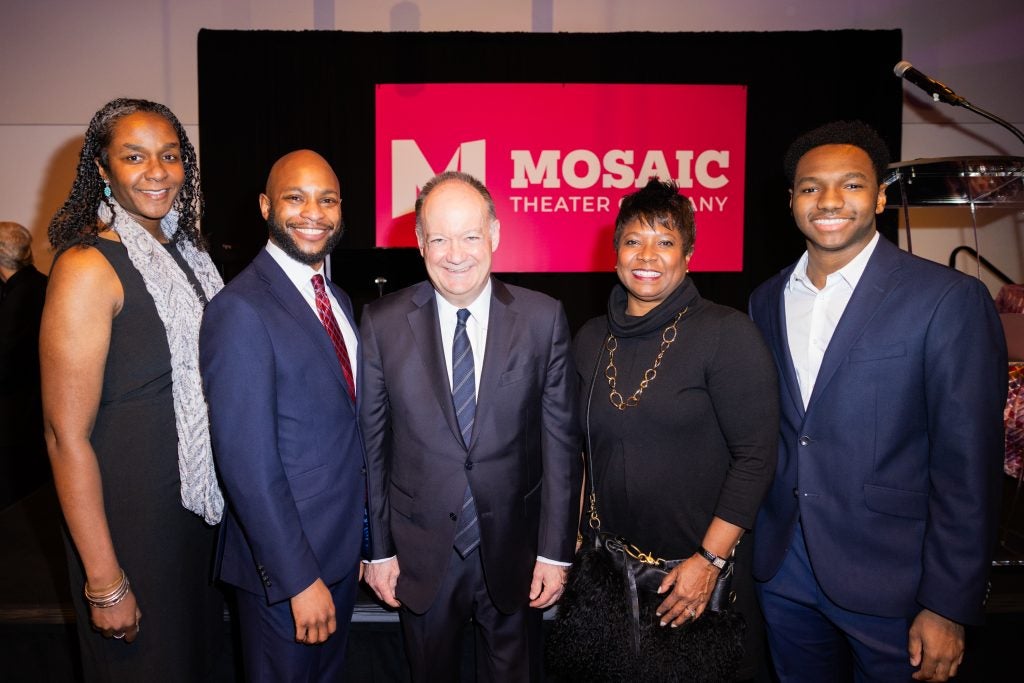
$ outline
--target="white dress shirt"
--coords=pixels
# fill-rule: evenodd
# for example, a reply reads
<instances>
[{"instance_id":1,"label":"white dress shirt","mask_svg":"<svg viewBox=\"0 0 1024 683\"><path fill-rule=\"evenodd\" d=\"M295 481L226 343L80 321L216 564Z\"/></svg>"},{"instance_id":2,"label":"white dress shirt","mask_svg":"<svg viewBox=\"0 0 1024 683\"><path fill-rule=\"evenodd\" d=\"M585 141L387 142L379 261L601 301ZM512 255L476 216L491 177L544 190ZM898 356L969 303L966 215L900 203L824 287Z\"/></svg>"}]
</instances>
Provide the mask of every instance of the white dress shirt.
<instances>
[{"instance_id":1,"label":"white dress shirt","mask_svg":"<svg viewBox=\"0 0 1024 683\"><path fill-rule=\"evenodd\" d=\"M847 264L837 271L827 276L825 286L819 290L807 275L808 254L806 250L791 275L784 291L784 307L789 348L805 409L811 396L826 349L872 254L879 240L877 231L871 241Z\"/></svg>"},{"instance_id":2,"label":"white dress shirt","mask_svg":"<svg viewBox=\"0 0 1024 683\"><path fill-rule=\"evenodd\" d=\"M332 293L331 288L326 286L326 276L322 270L317 270L292 258L273 242L268 241L266 248L267 252L282 269L286 275L309 305L320 322L320 318L316 305L316 297L311 278L318 273L325 277L325 289L333 312L344 340L349 357L354 384L357 376L357 350L358 338L354 329Z\"/></svg>"},{"instance_id":3,"label":"white dress shirt","mask_svg":"<svg viewBox=\"0 0 1024 683\"><path fill-rule=\"evenodd\" d=\"M484 289L474 301L465 307L471 312L466 322L466 330L473 356L474 364L475 396L478 396L485 352L492 286L489 279ZM449 381L449 388L452 389L453 365L453 346L454 336L458 321L457 316L459 308L449 302L435 290L435 294L443 349Z\"/></svg>"}]
</instances>

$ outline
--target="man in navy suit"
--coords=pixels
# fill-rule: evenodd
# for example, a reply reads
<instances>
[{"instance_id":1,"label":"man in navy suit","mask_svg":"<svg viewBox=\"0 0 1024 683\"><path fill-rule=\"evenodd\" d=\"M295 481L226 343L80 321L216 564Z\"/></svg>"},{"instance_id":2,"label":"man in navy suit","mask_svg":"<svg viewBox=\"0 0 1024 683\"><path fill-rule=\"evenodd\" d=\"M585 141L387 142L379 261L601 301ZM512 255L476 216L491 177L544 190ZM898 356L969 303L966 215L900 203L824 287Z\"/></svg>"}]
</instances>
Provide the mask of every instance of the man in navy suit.
<instances>
[{"instance_id":1,"label":"man in navy suit","mask_svg":"<svg viewBox=\"0 0 1024 683\"><path fill-rule=\"evenodd\" d=\"M875 218L885 207L883 176L889 153L875 131L861 122L833 122L797 138L785 156L792 213L808 249L797 262L760 286L751 297L750 312L773 352L780 377L782 419L777 472L754 529L754 567L775 669L781 681L851 680L851 662L858 681L945 680L956 674L964 653L964 625L981 623L997 523L1007 377L1006 345L990 294L978 280L900 250L876 232Z\"/></svg>"},{"instance_id":2,"label":"man in navy suit","mask_svg":"<svg viewBox=\"0 0 1024 683\"><path fill-rule=\"evenodd\" d=\"M490 276L491 256L501 237L491 195L481 182L465 173L449 172L433 178L422 189L416 204L416 234L429 279L366 306L361 322L363 351L360 410L368 461L370 525L373 561L367 568L367 582L385 603L398 607L413 681L440 683L458 679L463 627L472 619L476 636L477 681L523 681L540 678L541 610L553 604L561 594L574 550L581 484L581 456L568 325L561 304L543 294L504 284Z\"/></svg>"},{"instance_id":3,"label":"man in navy suit","mask_svg":"<svg viewBox=\"0 0 1024 683\"><path fill-rule=\"evenodd\" d=\"M271 236L265 249L208 304L201 329L200 362L208 402L215 458L229 504L220 540L219 578L235 587L246 678L251 681L338 681L342 676L347 636L358 580L365 489L364 454L356 417L355 376L358 348L349 297L322 275L324 260L340 240L343 228L339 181L327 162L315 152L301 150L285 155L273 165L259 203Z\"/></svg>"}]
</instances>

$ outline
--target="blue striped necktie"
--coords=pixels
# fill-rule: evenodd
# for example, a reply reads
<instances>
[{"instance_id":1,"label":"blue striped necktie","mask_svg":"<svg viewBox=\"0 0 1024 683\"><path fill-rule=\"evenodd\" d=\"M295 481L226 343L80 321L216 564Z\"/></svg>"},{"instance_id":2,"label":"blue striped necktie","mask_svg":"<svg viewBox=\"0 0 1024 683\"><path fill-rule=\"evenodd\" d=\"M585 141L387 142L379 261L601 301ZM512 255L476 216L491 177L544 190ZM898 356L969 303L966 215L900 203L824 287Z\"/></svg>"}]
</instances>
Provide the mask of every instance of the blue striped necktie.
<instances>
[{"instance_id":1,"label":"blue striped necktie","mask_svg":"<svg viewBox=\"0 0 1024 683\"><path fill-rule=\"evenodd\" d=\"M452 394L456 415L464 445L469 446L472 434L475 417L475 372L473 355L466 328L466 322L470 314L469 309L459 309L457 313L458 321L454 336L452 351ZM464 559L480 545L479 529L476 508L471 490L467 483L454 542L455 548Z\"/></svg>"}]
</instances>

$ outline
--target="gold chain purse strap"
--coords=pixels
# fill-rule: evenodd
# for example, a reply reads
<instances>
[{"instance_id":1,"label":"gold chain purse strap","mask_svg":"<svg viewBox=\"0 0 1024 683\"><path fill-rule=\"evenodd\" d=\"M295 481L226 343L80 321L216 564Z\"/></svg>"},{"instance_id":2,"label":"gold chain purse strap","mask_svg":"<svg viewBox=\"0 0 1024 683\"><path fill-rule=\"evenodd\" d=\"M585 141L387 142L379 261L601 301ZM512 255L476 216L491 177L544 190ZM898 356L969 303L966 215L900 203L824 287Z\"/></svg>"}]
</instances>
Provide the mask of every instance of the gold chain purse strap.
<instances>
[{"instance_id":1,"label":"gold chain purse strap","mask_svg":"<svg viewBox=\"0 0 1024 683\"><path fill-rule=\"evenodd\" d=\"M597 378L604 352L608 350L609 358L605 373L610 389L609 399L614 406L621 411L638 405L640 396L657 375L657 371L666 352L676 339L678 334L677 324L690 308L686 305L663 331L660 350L651 368L646 370L638 388L630 397L624 399L616 389L617 369L614 363L614 353L618 346L617 340L610 330L601 347L596 361L589 389L585 421L586 433L585 473L589 484L588 505L588 526L597 535L601 530L601 522L597 508L592 459L592 447L590 431L590 411ZM641 550L633 544L623 543L623 550L630 556L647 564L656 565L663 565L665 561Z\"/></svg>"},{"instance_id":2,"label":"gold chain purse strap","mask_svg":"<svg viewBox=\"0 0 1024 683\"><path fill-rule=\"evenodd\" d=\"M603 342L596 361L588 396L585 421L586 451L584 455L586 476L589 486L588 525L592 531L595 550L602 545L601 523L596 502L596 489L593 471L590 414L594 390L604 351L609 350L609 369L615 370L612 355L615 348L609 348L607 342ZM625 597L631 611L631 637L634 653L639 655L641 649L639 622L639 598L635 570L626 561L623 566L625 585ZM604 543L608 551L619 549L629 557L647 565L664 567L665 561L641 550L636 546L619 537L613 537ZM654 377L647 378L647 373L655 372L665 352L675 338L675 325L686 311L686 308L676 316L670 327L672 331L671 339L666 342L669 329L664 332L662 346L654 367L646 373L640 388L630 397L633 401L632 405L636 405L643 390ZM617 405L613 397L612 402L619 410L625 410L625 401L620 401ZM609 376L609 383L614 394L614 380ZM609 332L608 339L614 340L614 336Z\"/></svg>"}]
</instances>

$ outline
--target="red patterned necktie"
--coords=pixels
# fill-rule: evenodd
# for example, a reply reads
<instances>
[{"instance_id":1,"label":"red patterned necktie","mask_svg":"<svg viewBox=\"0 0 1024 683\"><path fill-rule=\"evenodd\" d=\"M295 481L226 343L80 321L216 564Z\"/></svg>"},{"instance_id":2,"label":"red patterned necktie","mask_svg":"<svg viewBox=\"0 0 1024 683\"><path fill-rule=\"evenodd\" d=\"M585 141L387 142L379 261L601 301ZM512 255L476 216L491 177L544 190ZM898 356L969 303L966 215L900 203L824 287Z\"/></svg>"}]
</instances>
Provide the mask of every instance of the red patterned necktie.
<instances>
[{"instance_id":1,"label":"red patterned necktie","mask_svg":"<svg viewBox=\"0 0 1024 683\"><path fill-rule=\"evenodd\" d=\"M312 282L315 292L315 298L317 310L322 323L332 342L343 374L345 378L349 394L355 404L355 390L350 360L345 343L336 319L333 313L330 301L327 295L322 274L317 274L312 277Z\"/></svg>"}]
</instances>

